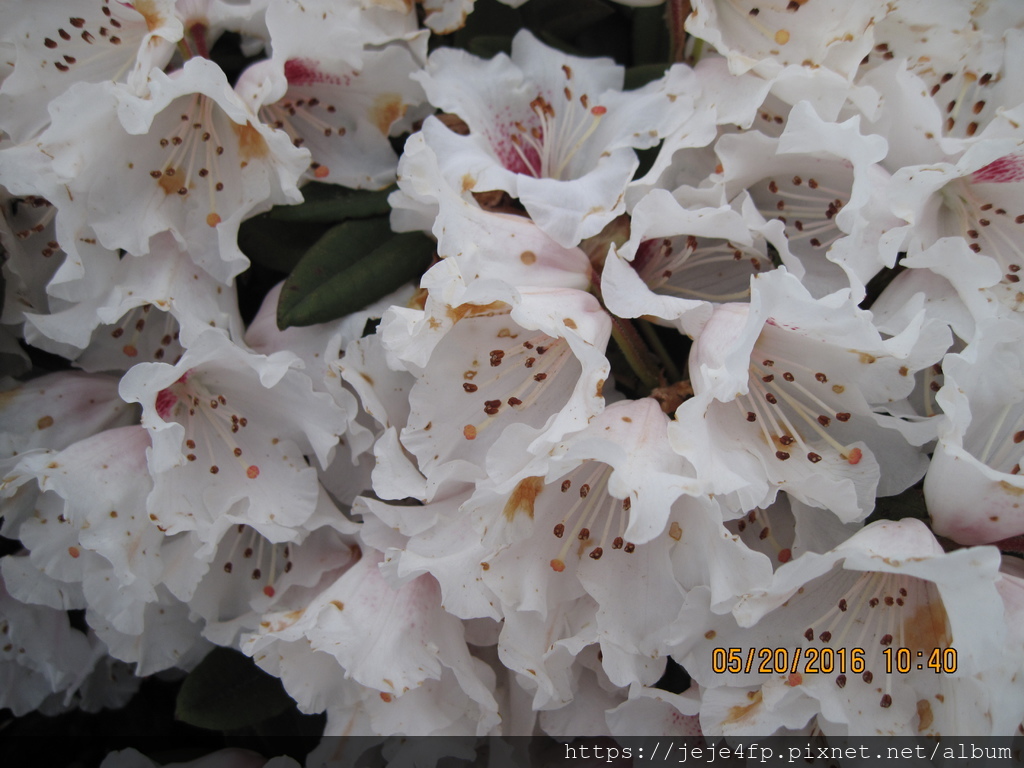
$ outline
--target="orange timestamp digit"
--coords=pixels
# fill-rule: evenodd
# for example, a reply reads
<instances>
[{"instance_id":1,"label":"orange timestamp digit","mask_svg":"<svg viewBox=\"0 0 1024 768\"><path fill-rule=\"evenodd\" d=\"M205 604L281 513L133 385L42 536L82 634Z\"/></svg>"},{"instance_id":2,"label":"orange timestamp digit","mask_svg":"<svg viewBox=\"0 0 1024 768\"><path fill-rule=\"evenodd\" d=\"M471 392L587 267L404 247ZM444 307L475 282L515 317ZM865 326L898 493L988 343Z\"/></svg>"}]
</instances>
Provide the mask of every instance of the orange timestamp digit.
<instances>
[{"instance_id":1,"label":"orange timestamp digit","mask_svg":"<svg viewBox=\"0 0 1024 768\"><path fill-rule=\"evenodd\" d=\"M865 651L861 648L819 648L815 647L790 649L784 648L729 648L719 647L712 650L712 671L717 674L729 673L784 674L817 674L848 673L859 674L865 672Z\"/></svg>"}]
</instances>

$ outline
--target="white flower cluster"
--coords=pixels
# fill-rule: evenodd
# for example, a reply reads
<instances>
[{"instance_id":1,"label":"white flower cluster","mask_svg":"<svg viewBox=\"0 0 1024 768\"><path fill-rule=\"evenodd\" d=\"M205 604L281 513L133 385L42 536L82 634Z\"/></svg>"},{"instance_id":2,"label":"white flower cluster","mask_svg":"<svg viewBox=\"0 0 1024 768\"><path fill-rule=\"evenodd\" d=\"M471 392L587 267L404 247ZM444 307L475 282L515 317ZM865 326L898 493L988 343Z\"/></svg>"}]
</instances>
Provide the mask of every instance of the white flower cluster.
<instances>
[{"instance_id":1,"label":"white flower cluster","mask_svg":"<svg viewBox=\"0 0 1024 768\"><path fill-rule=\"evenodd\" d=\"M489 61L443 46L430 53L412 3L359 0L17 0L0 9L2 242L6 253L0 360L26 370L17 339L70 360L81 370L4 383L0 398L0 533L23 547L0 561L0 704L17 712L117 705L132 695L132 677L196 665L213 644L238 648L282 681L303 712L327 712L326 734L1014 735L1024 720L1024 566L1010 554L1024 535L1024 149L1024 5L956 0L694 0L686 31L714 50L630 91L619 64L560 53L524 31ZM306 180L377 190L396 181L390 226L435 237L438 257L418 285L337 322L278 331L275 288L247 329L239 313L235 280L249 265L237 242L241 222L276 205L298 203ZM232 84L208 53L222 31L241 33L245 50L267 52ZM865 522L883 498L922 482L929 518ZM473 0L427 0L421 13L435 32L460 26ZM693 681L682 694L656 687L671 657ZM412 131L399 159L388 138ZM84 610L86 628L71 625L67 610Z\"/></svg>"}]
</instances>

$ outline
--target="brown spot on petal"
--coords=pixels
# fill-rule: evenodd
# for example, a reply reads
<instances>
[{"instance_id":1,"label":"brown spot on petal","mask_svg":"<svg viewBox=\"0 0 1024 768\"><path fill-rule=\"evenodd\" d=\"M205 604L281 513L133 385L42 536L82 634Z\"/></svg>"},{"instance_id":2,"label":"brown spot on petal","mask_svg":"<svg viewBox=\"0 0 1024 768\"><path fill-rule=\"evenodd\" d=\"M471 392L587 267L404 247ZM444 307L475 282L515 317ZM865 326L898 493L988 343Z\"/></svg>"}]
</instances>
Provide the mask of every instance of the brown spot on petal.
<instances>
[{"instance_id":1,"label":"brown spot on petal","mask_svg":"<svg viewBox=\"0 0 1024 768\"><path fill-rule=\"evenodd\" d=\"M762 703L762 694L761 689L747 693L748 697L752 702L747 705L737 705L729 708L729 715L722 721L722 725L736 723L751 716L754 712Z\"/></svg>"},{"instance_id":2,"label":"brown spot on petal","mask_svg":"<svg viewBox=\"0 0 1024 768\"><path fill-rule=\"evenodd\" d=\"M919 720L918 728L918 732L923 732L931 726L934 720L934 715L931 708L930 702L924 699L917 701L917 712Z\"/></svg>"},{"instance_id":3,"label":"brown spot on petal","mask_svg":"<svg viewBox=\"0 0 1024 768\"><path fill-rule=\"evenodd\" d=\"M400 95L393 93L385 93L378 96L370 110L370 121L386 136L389 132L392 124L404 116L408 106L403 103Z\"/></svg>"},{"instance_id":4,"label":"brown spot on petal","mask_svg":"<svg viewBox=\"0 0 1024 768\"><path fill-rule=\"evenodd\" d=\"M80 556L80 552L78 548L74 546L68 547L68 553L71 557L76 559Z\"/></svg>"},{"instance_id":5,"label":"brown spot on petal","mask_svg":"<svg viewBox=\"0 0 1024 768\"><path fill-rule=\"evenodd\" d=\"M928 598L904 623L904 645L914 651L929 653L934 649L951 647L952 641L951 631L947 614L936 589L930 588L927 592Z\"/></svg>"},{"instance_id":6,"label":"brown spot on petal","mask_svg":"<svg viewBox=\"0 0 1024 768\"><path fill-rule=\"evenodd\" d=\"M265 140L258 130L250 121L243 125L232 123L232 127L238 140L240 155L243 161L266 157L270 151Z\"/></svg>"},{"instance_id":7,"label":"brown spot on petal","mask_svg":"<svg viewBox=\"0 0 1024 768\"><path fill-rule=\"evenodd\" d=\"M37 427L40 431L46 429L54 424L54 420L52 416L47 415L40 418L37 422Z\"/></svg>"},{"instance_id":8,"label":"brown spot on petal","mask_svg":"<svg viewBox=\"0 0 1024 768\"><path fill-rule=\"evenodd\" d=\"M534 515L534 506L536 498L544 488L544 481L542 477L528 477L518 483L504 506L504 514L506 519L511 522L520 511L525 512L532 519Z\"/></svg>"},{"instance_id":9,"label":"brown spot on petal","mask_svg":"<svg viewBox=\"0 0 1024 768\"><path fill-rule=\"evenodd\" d=\"M531 251L527 250L522 252L520 256L521 261L526 265L532 265L537 261L537 257L535 253Z\"/></svg>"}]
</instances>

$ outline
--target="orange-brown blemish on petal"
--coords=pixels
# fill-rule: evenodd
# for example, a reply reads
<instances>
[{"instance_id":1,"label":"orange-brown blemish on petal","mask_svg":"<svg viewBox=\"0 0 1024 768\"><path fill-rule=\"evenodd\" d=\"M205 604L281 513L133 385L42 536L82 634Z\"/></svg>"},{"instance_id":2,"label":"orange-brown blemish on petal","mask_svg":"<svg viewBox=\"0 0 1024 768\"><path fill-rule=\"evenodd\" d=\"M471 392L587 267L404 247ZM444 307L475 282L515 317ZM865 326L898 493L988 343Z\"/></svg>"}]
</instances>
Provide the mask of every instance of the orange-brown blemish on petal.
<instances>
[{"instance_id":1,"label":"orange-brown blemish on petal","mask_svg":"<svg viewBox=\"0 0 1024 768\"><path fill-rule=\"evenodd\" d=\"M759 690L748 693L748 698L751 699L751 703L747 705L737 705L729 708L729 715L722 721L722 725L736 723L751 716L754 712L762 703L762 692Z\"/></svg>"},{"instance_id":2,"label":"orange-brown blemish on petal","mask_svg":"<svg viewBox=\"0 0 1024 768\"><path fill-rule=\"evenodd\" d=\"M447 313L451 320L456 323L467 317L491 316L505 313L509 305L499 301L495 301L485 305L467 303L459 305L453 308L449 307Z\"/></svg>"},{"instance_id":3,"label":"orange-brown blemish on petal","mask_svg":"<svg viewBox=\"0 0 1024 768\"><path fill-rule=\"evenodd\" d=\"M929 701L923 699L918 701L916 707L919 720L918 727L918 733L923 732L933 724L934 720L934 715Z\"/></svg>"},{"instance_id":4,"label":"orange-brown blemish on petal","mask_svg":"<svg viewBox=\"0 0 1024 768\"><path fill-rule=\"evenodd\" d=\"M131 6L136 11L142 15L150 32L151 32L167 23L164 18L159 12L155 3L153 0L134 0Z\"/></svg>"},{"instance_id":5,"label":"orange-brown blemish on petal","mask_svg":"<svg viewBox=\"0 0 1024 768\"><path fill-rule=\"evenodd\" d=\"M914 651L929 653L934 649L951 647L952 643L951 629L943 603L934 585L929 585L926 600L904 623L904 645Z\"/></svg>"},{"instance_id":6,"label":"orange-brown blemish on petal","mask_svg":"<svg viewBox=\"0 0 1024 768\"><path fill-rule=\"evenodd\" d=\"M406 112L408 105L404 104L399 94L391 93L385 93L378 96L370 110L370 120L384 135L388 134L393 123L400 119Z\"/></svg>"},{"instance_id":7,"label":"orange-brown blemish on petal","mask_svg":"<svg viewBox=\"0 0 1024 768\"><path fill-rule=\"evenodd\" d=\"M476 183L476 179L471 175L467 173L463 175L461 182L461 187L463 192L466 192L472 190Z\"/></svg>"},{"instance_id":8,"label":"orange-brown blemish on petal","mask_svg":"<svg viewBox=\"0 0 1024 768\"><path fill-rule=\"evenodd\" d=\"M165 170L162 175L158 178L157 182L166 195L177 195L182 187L180 171L172 168L175 172L170 174Z\"/></svg>"},{"instance_id":9,"label":"orange-brown blemish on petal","mask_svg":"<svg viewBox=\"0 0 1024 768\"><path fill-rule=\"evenodd\" d=\"M381 692L379 695L382 701L386 703L390 703L393 699L392 694L385 692Z\"/></svg>"},{"instance_id":10,"label":"orange-brown blemish on petal","mask_svg":"<svg viewBox=\"0 0 1024 768\"><path fill-rule=\"evenodd\" d=\"M314 171L314 176L319 179L326 178L331 173L328 167L324 165L319 165Z\"/></svg>"},{"instance_id":11,"label":"orange-brown blemish on petal","mask_svg":"<svg viewBox=\"0 0 1024 768\"><path fill-rule=\"evenodd\" d=\"M791 673L788 677L787 681L787 685L791 687L795 687L801 685L803 681L802 675L799 673Z\"/></svg>"},{"instance_id":12,"label":"orange-brown blemish on petal","mask_svg":"<svg viewBox=\"0 0 1024 768\"><path fill-rule=\"evenodd\" d=\"M76 546L72 546L68 548L68 554L73 558L77 559L80 555L80 551Z\"/></svg>"},{"instance_id":13,"label":"orange-brown blemish on petal","mask_svg":"<svg viewBox=\"0 0 1024 768\"><path fill-rule=\"evenodd\" d=\"M532 519L534 515L534 507L537 496L544 490L544 481L542 477L537 476L526 478L518 483L504 506L504 517L511 522L520 511L525 512Z\"/></svg>"},{"instance_id":14,"label":"orange-brown blemish on petal","mask_svg":"<svg viewBox=\"0 0 1024 768\"><path fill-rule=\"evenodd\" d=\"M243 125L232 123L232 127L238 140L240 158L244 161L266 157L270 152L268 145L259 131L250 121Z\"/></svg>"},{"instance_id":15,"label":"orange-brown blemish on petal","mask_svg":"<svg viewBox=\"0 0 1024 768\"><path fill-rule=\"evenodd\" d=\"M54 420L52 416L47 415L40 418L37 422L37 427L39 430L43 430L53 425L54 424Z\"/></svg>"}]
</instances>

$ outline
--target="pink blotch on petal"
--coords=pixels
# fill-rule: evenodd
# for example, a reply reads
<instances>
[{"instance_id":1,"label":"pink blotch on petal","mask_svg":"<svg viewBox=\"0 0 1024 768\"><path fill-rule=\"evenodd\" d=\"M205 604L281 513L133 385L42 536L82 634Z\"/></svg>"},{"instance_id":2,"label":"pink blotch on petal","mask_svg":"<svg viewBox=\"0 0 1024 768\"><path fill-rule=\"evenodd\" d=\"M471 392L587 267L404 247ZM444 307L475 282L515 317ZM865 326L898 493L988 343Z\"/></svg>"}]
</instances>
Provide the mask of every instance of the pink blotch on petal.
<instances>
[{"instance_id":1,"label":"pink blotch on petal","mask_svg":"<svg viewBox=\"0 0 1024 768\"><path fill-rule=\"evenodd\" d=\"M1010 154L998 159L978 170L971 176L973 183L1003 183L1024 181L1024 154Z\"/></svg>"},{"instance_id":2,"label":"pink blotch on petal","mask_svg":"<svg viewBox=\"0 0 1024 768\"><path fill-rule=\"evenodd\" d=\"M168 420L174 407L178 400L177 396L169 389L164 389L159 392L156 398L156 406L157 412L161 419Z\"/></svg>"},{"instance_id":3,"label":"pink blotch on petal","mask_svg":"<svg viewBox=\"0 0 1024 768\"><path fill-rule=\"evenodd\" d=\"M321 71L314 60L308 59L290 59L285 62L284 69L285 76L290 85L301 86L324 83L341 84L341 79L335 76L327 74Z\"/></svg>"}]
</instances>

